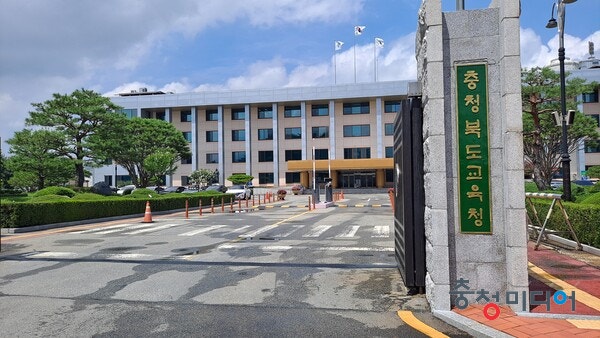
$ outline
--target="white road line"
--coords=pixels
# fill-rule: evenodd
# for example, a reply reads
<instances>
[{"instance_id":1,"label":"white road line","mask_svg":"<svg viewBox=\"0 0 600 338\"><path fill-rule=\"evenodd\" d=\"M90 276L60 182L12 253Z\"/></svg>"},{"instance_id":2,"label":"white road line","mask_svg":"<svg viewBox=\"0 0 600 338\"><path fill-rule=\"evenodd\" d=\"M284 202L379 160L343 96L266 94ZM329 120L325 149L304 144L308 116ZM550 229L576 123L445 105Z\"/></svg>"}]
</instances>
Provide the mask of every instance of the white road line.
<instances>
[{"instance_id":1,"label":"white road line","mask_svg":"<svg viewBox=\"0 0 600 338\"><path fill-rule=\"evenodd\" d=\"M375 226L373 230L373 233L371 237L376 238L385 238L389 237L390 233L390 229L389 226Z\"/></svg>"},{"instance_id":2,"label":"white road line","mask_svg":"<svg viewBox=\"0 0 600 338\"><path fill-rule=\"evenodd\" d=\"M229 232L230 234L233 233L239 233L244 231L250 227L250 225L247 225L240 227L233 230Z\"/></svg>"},{"instance_id":3,"label":"white road line","mask_svg":"<svg viewBox=\"0 0 600 338\"><path fill-rule=\"evenodd\" d=\"M274 236L272 237L283 238L287 237L296 231L300 228L304 226L302 225L294 225L285 231L282 230L284 229L281 229L282 231L278 233L274 234Z\"/></svg>"},{"instance_id":4,"label":"white road line","mask_svg":"<svg viewBox=\"0 0 600 338\"><path fill-rule=\"evenodd\" d=\"M223 244L217 247L220 250L225 250L247 248L257 248L264 251L285 251L293 249L303 250L322 251L359 251L363 252L367 251L378 252L394 252L394 247L349 247L345 246L339 247L316 247L296 246L274 245L262 245L254 247L245 243L231 243L229 244Z\"/></svg>"},{"instance_id":5,"label":"white road line","mask_svg":"<svg viewBox=\"0 0 600 338\"><path fill-rule=\"evenodd\" d=\"M26 257L29 258L64 258L75 257L79 254L72 252L39 252L41 253L37 253L27 254Z\"/></svg>"},{"instance_id":6,"label":"white road line","mask_svg":"<svg viewBox=\"0 0 600 338\"><path fill-rule=\"evenodd\" d=\"M84 234L93 233L97 234L100 233L100 234L111 229L118 229L126 227L133 225L128 223L126 224L121 224L110 226L100 228L84 230L80 231L72 232L74 234Z\"/></svg>"},{"instance_id":7,"label":"white road line","mask_svg":"<svg viewBox=\"0 0 600 338\"><path fill-rule=\"evenodd\" d=\"M144 228L151 227L154 225L147 223L143 224L139 224L133 225L130 224L124 227L122 227L111 229L108 230L95 232L94 234L108 234L123 231L128 231L130 230Z\"/></svg>"},{"instance_id":8,"label":"white road line","mask_svg":"<svg viewBox=\"0 0 600 338\"><path fill-rule=\"evenodd\" d=\"M301 237L317 237L319 236L332 227L331 225L319 225L310 230L307 234L306 234Z\"/></svg>"},{"instance_id":9,"label":"white road line","mask_svg":"<svg viewBox=\"0 0 600 338\"><path fill-rule=\"evenodd\" d=\"M156 226L149 228L142 229L130 232L124 233L128 235L133 235L143 233L152 232L161 230L177 226L182 224L165 224L167 225L157 226Z\"/></svg>"},{"instance_id":10,"label":"white road line","mask_svg":"<svg viewBox=\"0 0 600 338\"><path fill-rule=\"evenodd\" d=\"M239 235L239 237L246 238L251 237L255 237L259 234L273 229L277 227L278 225L279 224L276 224L272 225L268 225L260 228L252 232L244 233L246 234Z\"/></svg>"},{"instance_id":11,"label":"white road line","mask_svg":"<svg viewBox=\"0 0 600 338\"><path fill-rule=\"evenodd\" d=\"M335 237L338 238L351 238L355 236L360 227L361 226L349 226L340 234Z\"/></svg>"},{"instance_id":12,"label":"white road line","mask_svg":"<svg viewBox=\"0 0 600 338\"><path fill-rule=\"evenodd\" d=\"M227 226L225 225L213 225L211 226L210 226L195 230L179 234L177 235L180 236L192 236L206 232L221 228Z\"/></svg>"}]
</instances>

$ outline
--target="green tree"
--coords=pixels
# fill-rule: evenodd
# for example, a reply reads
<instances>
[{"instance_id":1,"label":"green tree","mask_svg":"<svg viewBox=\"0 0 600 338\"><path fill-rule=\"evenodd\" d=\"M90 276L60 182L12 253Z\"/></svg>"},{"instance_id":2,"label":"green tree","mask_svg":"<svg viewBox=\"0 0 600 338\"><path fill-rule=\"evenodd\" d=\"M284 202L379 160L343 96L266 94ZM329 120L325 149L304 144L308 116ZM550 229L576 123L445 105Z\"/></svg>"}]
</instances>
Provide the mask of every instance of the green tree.
<instances>
[{"instance_id":1,"label":"green tree","mask_svg":"<svg viewBox=\"0 0 600 338\"><path fill-rule=\"evenodd\" d=\"M234 174L227 178L227 179L232 182L232 183L237 185L240 184L245 184L253 180L254 178L253 176L245 174Z\"/></svg>"},{"instance_id":2,"label":"green tree","mask_svg":"<svg viewBox=\"0 0 600 338\"><path fill-rule=\"evenodd\" d=\"M9 181L10 184L17 187L29 189L42 189L47 185L57 185L67 183L69 179L74 178L74 169L71 161L57 154L55 149L59 148L64 141L62 133L56 131L44 130L33 131L28 129L21 130L23 131L16 132L13 138L6 142L11 145L10 153L13 155L7 161L7 168L13 172L13 176Z\"/></svg>"},{"instance_id":3,"label":"green tree","mask_svg":"<svg viewBox=\"0 0 600 338\"><path fill-rule=\"evenodd\" d=\"M522 70L523 137L525 161L527 166L533 169L533 180L540 191L549 189L552 177L559 167L561 150L560 145L562 130L560 126L556 126L551 113L555 111L560 111L560 75L549 68L541 68L537 67L530 70ZM582 138L598 138L594 119L577 112L573 125L569 127L568 136L568 146L569 152L575 151ZM579 78L573 78L566 81L567 109L576 109L577 103L575 99L577 95L591 90L596 83L590 84Z\"/></svg>"},{"instance_id":4,"label":"green tree","mask_svg":"<svg viewBox=\"0 0 600 338\"><path fill-rule=\"evenodd\" d=\"M30 116L26 121L27 125L47 127L62 133L64 142L60 143L59 147L53 149L58 155L68 158L74 166L77 180L77 186L82 187L85 180L85 172L84 167L87 161L94 154L90 151L87 141L88 137L94 134L96 130L104 124L112 124L112 118L117 114L109 114L117 112L120 108L111 102L109 98L104 97L90 90L80 89L69 95L53 94L53 99L40 103L32 103L35 110L30 112Z\"/></svg>"},{"instance_id":5,"label":"green tree","mask_svg":"<svg viewBox=\"0 0 600 338\"><path fill-rule=\"evenodd\" d=\"M177 167L175 164L177 161L177 154L174 153L168 150L163 150L161 149L150 155L144 159L144 166L150 178L150 181L154 181L156 184L161 185L165 183L162 181L162 177L166 175L172 175L176 171Z\"/></svg>"},{"instance_id":6,"label":"green tree","mask_svg":"<svg viewBox=\"0 0 600 338\"><path fill-rule=\"evenodd\" d=\"M214 170L204 169L199 169L191 173L190 178L193 184L197 186L198 188L202 185L203 186L211 184L218 181L218 171Z\"/></svg>"},{"instance_id":7,"label":"green tree","mask_svg":"<svg viewBox=\"0 0 600 338\"><path fill-rule=\"evenodd\" d=\"M146 187L152 174L146 169L144 160L159 151L166 151L175 154L175 161L179 161L183 156L190 156L189 147L181 131L179 131L170 123L155 119L133 118L129 119L121 114L114 124L104 126L98 129L97 133L90 138L90 143L100 161L111 159L126 169L131 177L133 184L139 187Z\"/></svg>"},{"instance_id":8,"label":"green tree","mask_svg":"<svg viewBox=\"0 0 600 338\"><path fill-rule=\"evenodd\" d=\"M587 169L587 175L592 178L600 178L600 166L593 166Z\"/></svg>"},{"instance_id":9,"label":"green tree","mask_svg":"<svg viewBox=\"0 0 600 338\"><path fill-rule=\"evenodd\" d=\"M11 185L9 184L9 180L12 176L12 172L8 169L6 164L7 162L7 158L3 155L5 154L0 153L0 189L10 189Z\"/></svg>"}]
</instances>

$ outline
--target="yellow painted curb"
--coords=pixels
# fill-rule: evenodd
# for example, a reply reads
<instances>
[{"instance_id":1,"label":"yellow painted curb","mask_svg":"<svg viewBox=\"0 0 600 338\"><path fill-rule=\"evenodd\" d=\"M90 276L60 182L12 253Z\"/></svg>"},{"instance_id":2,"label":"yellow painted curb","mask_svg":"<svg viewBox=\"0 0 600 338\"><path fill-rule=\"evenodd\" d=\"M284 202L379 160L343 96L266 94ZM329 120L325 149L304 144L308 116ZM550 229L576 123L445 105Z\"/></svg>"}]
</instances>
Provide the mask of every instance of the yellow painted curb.
<instances>
[{"instance_id":1,"label":"yellow painted curb","mask_svg":"<svg viewBox=\"0 0 600 338\"><path fill-rule=\"evenodd\" d=\"M401 320L413 328L430 337L437 338L447 338L450 337L438 331L422 322L415 317L411 311L405 311L401 310L396 312Z\"/></svg>"},{"instance_id":2,"label":"yellow painted curb","mask_svg":"<svg viewBox=\"0 0 600 338\"><path fill-rule=\"evenodd\" d=\"M584 304L585 305L598 311L600 311L600 299L584 291L579 289L572 285L548 273L542 269L533 264L528 261L528 269L530 273L539 279L545 284L557 290L562 290L568 293L575 290L575 300Z\"/></svg>"}]
</instances>

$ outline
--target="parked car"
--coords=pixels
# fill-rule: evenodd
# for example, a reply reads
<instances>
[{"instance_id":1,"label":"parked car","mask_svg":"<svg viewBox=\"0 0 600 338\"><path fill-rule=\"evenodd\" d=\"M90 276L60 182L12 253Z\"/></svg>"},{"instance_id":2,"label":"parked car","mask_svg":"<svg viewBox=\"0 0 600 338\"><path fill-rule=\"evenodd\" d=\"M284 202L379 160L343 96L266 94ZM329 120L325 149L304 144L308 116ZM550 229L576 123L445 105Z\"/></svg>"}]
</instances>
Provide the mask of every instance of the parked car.
<instances>
[{"instance_id":1,"label":"parked car","mask_svg":"<svg viewBox=\"0 0 600 338\"><path fill-rule=\"evenodd\" d=\"M166 188L158 193L161 193L159 194L176 193L180 193L182 192L187 188L183 186L173 186L171 187Z\"/></svg>"},{"instance_id":2,"label":"parked car","mask_svg":"<svg viewBox=\"0 0 600 338\"><path fill-rule=\"evenodd\" d=\"M216 191L224 193L227 191L227 187L226 187L223 185L218 184L214 184L214 185L209 186L204 190L207 191Z\"/></svg>"},{"instance_id":3,"label":"parked car","mask_svg":"<svg viewBox=\"0 0 600 338\"><path fill-rule=\"evenodd\" d=\"M117 195L127 195L131 194L132 191L136 189L136 186L134 185L126 185L117 189Z\"/></svg>"},{"instance_id":4,"label":"parked car","mask_svg":"<svg viewBox=\"0 0 600 338\"><path fill-rule=\"evenodd\" d=\"M234 194L237 200L238 199L249 199L252 195L252 190L246 186L244 185L234 185L232 186L227 188L227 193Z\"/></svg>"},{"instance_id":5,"label":"parked car","mask_svg":"<svg viewBox=\"0 0 600 338\"><path fill-rule=\"evenodd\" d=\"M151 190L152 190L158 193L160 193L164 190L166 189L160 186L149 186L147 187L145 188Z\"/></svg>"}]
</instances>

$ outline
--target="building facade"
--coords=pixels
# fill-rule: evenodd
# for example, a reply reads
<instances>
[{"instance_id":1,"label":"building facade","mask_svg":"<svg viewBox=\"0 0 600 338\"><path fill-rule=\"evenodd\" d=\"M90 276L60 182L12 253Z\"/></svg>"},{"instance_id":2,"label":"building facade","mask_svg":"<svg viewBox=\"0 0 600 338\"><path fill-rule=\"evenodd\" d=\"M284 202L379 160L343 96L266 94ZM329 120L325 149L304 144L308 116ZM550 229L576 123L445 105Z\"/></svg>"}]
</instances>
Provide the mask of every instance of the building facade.
<instances>
[{"instance_id":1,"label":"building facade","mask_svg":"<svg viewBox=\"0 0 600 338\"><path fill-rule=\"evenodd\" d=\"M238 172L254 176L253 184L264 186L285 186L297 183L310 187L331 176L334 188L392 187L393 183L393 121L402 101L409 93L409 88L418 88L412 81L383 82L296 88L237 90L177 94L160 92L149 92L143 89L111 98L112 102L122 107L126 115L166 120L181 131L190 144L191 158L183 159L174 175L167 177L167 185L189 185L189 174L198 169L218 170L220 182L228 185L227 177ZM93 184L100 181L117 182L126 174L122 168L110 166L93 170Z\"/></svg>"}]
</instances>

